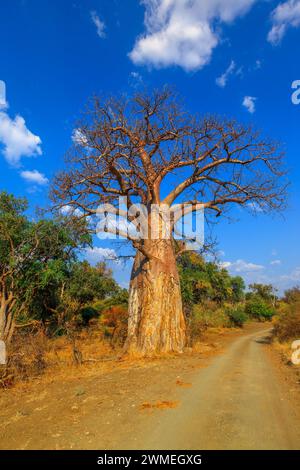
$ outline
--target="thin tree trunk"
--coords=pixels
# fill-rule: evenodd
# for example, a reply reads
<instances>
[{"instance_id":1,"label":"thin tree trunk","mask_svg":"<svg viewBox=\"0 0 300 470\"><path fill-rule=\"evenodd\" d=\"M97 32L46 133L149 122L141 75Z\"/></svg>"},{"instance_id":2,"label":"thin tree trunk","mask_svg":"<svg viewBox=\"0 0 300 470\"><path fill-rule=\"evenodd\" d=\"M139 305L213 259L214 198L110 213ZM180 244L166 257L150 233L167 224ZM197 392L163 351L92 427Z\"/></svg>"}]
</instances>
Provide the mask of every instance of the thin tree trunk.
<instances>
[{"instance_id":1,"label":"thin tree trunk","mask_svg":"<svg viewBox=\"0 0 300 470\"><path fill-rule=\"evenodd\" d=\"M168 352L182 352L186 341L186 329L182 306L180 284L172 242L168 240L151 241L151 252L155 254L155 259L148 260L142 253L137 252L132 272L129 296L129 314L128 335L125 345L125 351L131 355L148 356Z\"/></svg>"},{"instance_id":2,"label":"thin tree trunk","mask_svg":"<svg viewBox=\"0 0 300 470\"><path fill-rule=\"evenodd\" d=\"M0 340L1 340L7 343L11 340L13 330L14 326L13 317L13 309L15 302L14 298L11 294L7 295L3 290L0 296Z\"/></svg>"}]
</instances>

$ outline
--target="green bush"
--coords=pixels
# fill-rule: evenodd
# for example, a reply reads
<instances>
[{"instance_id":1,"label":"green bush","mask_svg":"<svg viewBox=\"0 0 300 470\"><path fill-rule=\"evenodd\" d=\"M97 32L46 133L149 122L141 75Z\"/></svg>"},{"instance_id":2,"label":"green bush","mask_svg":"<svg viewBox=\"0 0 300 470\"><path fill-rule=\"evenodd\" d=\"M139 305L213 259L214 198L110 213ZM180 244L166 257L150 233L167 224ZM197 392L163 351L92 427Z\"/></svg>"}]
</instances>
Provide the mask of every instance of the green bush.
<instances>
[{"instance_id":1,"label":"green bush","mask_svg":"<svg viewBox=\"0 0 300 470\"><path fill-rule=\"evenodd\" d=\"M128 291L125 289L121 289L116 295L94 302L92 306L98 313L100 315L106 310L112 307L116 306L120 306L127 307L128 303Z\"/></svg>"},{"instance_id":2,"label":"green bush","mask_svg":"<svg viewBox=\"0 0 300 470\"><path fill-rule=\"evenodd\" d=\"M252 299L254 300L249 300L246 304L245 311L248 316L252 318L256 319L260 321L271 320L275 313L275 311L272 307L262 300L260 299Z\"/></svg>"},{"instance_id":3,"label":"green bush","mask_svg":"<svg viewBox=\"0 0 300 470\"><path fill-rule=\"evenodd\" d=\"M206 302L202 304L197 304L192 306L191 312L187 319L188 329L188 333L191 343L198 340L208 328L214 328L231 327L232 325L227 314L226 313L225 308L221 307L215 302Z\"/></svg>"},{"instance_id":4,"label":"green bush","mask_svg":"<svg viewBox=\"0 0 300 470\"><path fill-rule=\"evenodd\" d=\"M84 325L88 325L90 320L94 319L92 318L97 318L99 315L98 311L94 308L90 306L85 306L87 307L83 307L80 311L80 317Z\"/></svg>"},{"instance_id":5,"label":"green bush","mask_svg":"<svg viewBox=\"0 0 300 470\"><path fill-rule=\"evenodd\" d=\"M238 327L243 327L244 323L248 320L248 317L244 310L241 308L237 307L237 308L226 309L228 310L226 312L229 318L232 325Z\"/></svg>"},{"instance_id":6,"label":"green bush","mask_svg":"<svg viewBox=\"0 0 300 470\"><path fill-rule=\"evenodd\" d=\"M197 304L193 306L191 318L197 323L201 323L205 328L212 327L225 327L229 326L228 316L226 314L224 307L220 307L217 303L213 302L206 302L202 304Z\"/></svg>"}]
</instances>

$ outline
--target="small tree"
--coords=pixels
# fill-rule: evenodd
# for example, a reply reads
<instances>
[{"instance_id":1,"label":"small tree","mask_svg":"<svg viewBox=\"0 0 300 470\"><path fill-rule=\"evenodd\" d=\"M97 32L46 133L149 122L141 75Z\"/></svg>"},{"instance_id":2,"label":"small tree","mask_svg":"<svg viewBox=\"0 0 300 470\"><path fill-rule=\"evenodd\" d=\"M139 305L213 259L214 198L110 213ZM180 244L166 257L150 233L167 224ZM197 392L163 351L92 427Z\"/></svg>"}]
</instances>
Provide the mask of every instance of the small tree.
<instances>
[{"instance_id":1,"label":"small tree","mask_svg":"<svg viewBox=\"0 0 300 470\"><path fill-rule=\"evenodd\" d=\"M271 320L275 313L275 310L267 303L262 299L258 297L247 301L245 307L245 311L249 317L256 319L260 321L269 320Z\"/></svg>"},{"instance_id":2,"label":"small tree","mask_svg":"<svg viewBox=\"0 0 300 470\"><path fill-rule=\"evenodd\" d=\"M185 112L171 92L165 90L148 95L137 95L131 99L109 99L105 101L95 98L75 134L75 144L68 154L66 162L66 170L58 174L54 182L52 194L57 206L69 205L82 211L82 217L94 216L100 203L109 203L115 206L113 213L122 215L118 207L118 197L126 197L129 210L137 202L143 204L147 209L145 225L151 227L154 207L173 207L174 212L180 209L184 203L190 203L190 212L196 212L204 207L207 214L212 213L219 217L230 205L258 206L265 211L282 209L285 197L285 189L279 181L283 174L281 166L282 156L275 144L264 139L250 128L229 120L212 117L200 119ZM182 351L186 340L186 332L172 231L168 238L162 229L158 238L154 238L150 232L148 238L137 239L129 233L122 234L131 241L136 253L131 278L129 300L129 323L126 350L132 353L148 355L159 352ZM128 222L134 225L139 217L128 215Z\"/></svg>"},{"instance_id":3,"label":"small tree","mask_svg":"<svg viewBox=\"0 0 300 470\"><path fill-rule=\"evenodd\" d=\"M78 312L80 315L82 321L87 324L91 318L98 316L99 313L92 304L96 301L110 300L116 298L118 294L120 294L121 290L112 276L112 273L103 262L99 263L94 267L86 261L74 263L72 268L68 285L66 289L66 292L69 297L77 301L79 306Z\"/></svg>"},{"instance_id":4,"label":"small tree","mask_svg":"<svg viewBox=\"0 0 300 470\"><path fill-rule=\"evenodd\" d=\"M273 285L269 284L268 285L256 283L254 283L249 285L249 289L250 289L252 295L257 296L266 301L267 302L271 302L273 303L276 298L276 290Z\"/></svg>"},{"instance_id":5,"label":"small tree","mask_svg":"<svg viewBox=\"0 0 300 470\"><path fill-rule=\"evenodd\" d=\"M182 294L184 304L189 308L193 304L202 303L206 301L213 301L219 304L226 302L238 303L244 299L244 294L245 284L243 279L239 276L231 277L226 269L223 269L219 264L212 262L205 262L204 258L198 254L193 252L188 252L181 255L178 262Z\"/></svg>"},{"instance_id":6,"label":"small tree","mask_svg":"<svg viewBox=\"0 0 300 470\"><path fill-rule=\"evenodd\" d=\"M24 215L27 204L25 199L17 199L3 191L0 195L0 340L7 342L12 337L13 313L16 301L15 293L16 291L17 275L22 272L23 265L31 258L34 247L30 225Z\"/></svg>"},{"instance_id":7,"label":"small tree","mask_svg":"<svg viewBox=\"0 0 300 470\"><path fill-rule=\"evenodd\" d=\"M236 276L231 278L232 296L233 301L237 303L243 301L245 297L245 292L246 286L244 280L241 276Z\"/></svg>"},{"instance_id":8,"label":"small tree","mask_svg":"<svg viewBox=\"0 0 300 470\"><path fill-rule=\"evenodd\" d=\"M295 286L297 287L294 287L285 291L283 300L287 303L290 304L296 304L300 305L300 288L299 286Z\"/></svg>"},{"instance_id":9,"label":"small tree","mask_svg":"<svg viewBox=\"0 0 300 470\"><path fill-rule=\"evenodd\" d=\"M74 220L74 225L66 224L61 221L41 220L37 222L30 222L24 213L27 208L26 200L14 197L2 191L0 195L0 339L6 342L10 341L13 333L15 317L30 310L30 317L42 319L49 314L50 309L55 307L59 296L67 278L70 265L75 258L75 250L89 241L89 237L83 231L80 222Z\"/></svg>"}]
</instances>

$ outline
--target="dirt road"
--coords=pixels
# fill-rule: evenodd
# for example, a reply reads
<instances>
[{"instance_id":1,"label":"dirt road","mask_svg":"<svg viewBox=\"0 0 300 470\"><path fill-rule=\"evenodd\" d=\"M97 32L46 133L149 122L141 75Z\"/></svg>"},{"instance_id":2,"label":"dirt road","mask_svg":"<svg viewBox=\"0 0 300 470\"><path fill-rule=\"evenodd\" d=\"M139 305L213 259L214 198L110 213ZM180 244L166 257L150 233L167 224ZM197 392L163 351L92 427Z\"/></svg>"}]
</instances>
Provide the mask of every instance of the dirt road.
<instances>
[{"instance_id":1,"label":"dirt road","mask_svg":"<svg viewBox=\"0 0 300 470\"><path fill-rule=\"evenodd\" d=\"M281 366L267 342L268 331L261 325L249 325L243 333L229 331L220 342L218 352L193 354L129 365L125 363L114 364L112 368L104 373L61 378L48 382L43 381L0 393L0 448L7 449L205 449L300 449L300 387L298 381L286 377L287 368Z\"/></svg>"},{"instance_id":2,"label":"dirt road","mask_svg":"<svg viewBox=\"0 0 300 470\"><path fill-rule=\"evenodd\" d=\"M263 346L267 341L268 330L258 333L252 333L236 340L222 356L214 360L210 366L200 372L194 381L192 389L186 392L181 406L175 413L171 411L165 414L153 429L153 433L142 443L142 447L158 449L300 449L300 421L291 404L287 401L285 388L281 384Z\"/></svg>"}]
</instances>

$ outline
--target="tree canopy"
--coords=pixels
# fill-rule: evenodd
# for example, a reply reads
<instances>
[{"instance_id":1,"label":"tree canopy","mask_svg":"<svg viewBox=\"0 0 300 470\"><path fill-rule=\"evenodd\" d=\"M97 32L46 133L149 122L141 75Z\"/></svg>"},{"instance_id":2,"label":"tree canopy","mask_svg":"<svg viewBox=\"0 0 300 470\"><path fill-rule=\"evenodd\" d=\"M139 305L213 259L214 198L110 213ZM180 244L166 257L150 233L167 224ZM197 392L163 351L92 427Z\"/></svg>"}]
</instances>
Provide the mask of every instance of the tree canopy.
<instances>
[{"instance_id":1,"label":"tree canopy","mask_svg":"<svg viewBox=\"0 0 300 470\"><path fill-rule=\"evenodd\" d=\"M216 262L206 262L202 256L196 253L188 252L182 255L178 260L180 276L182 291L183 301L187 306L203 302L209 300L221 304L227 301L228 302L238 303L244 300L245 293L244 292L246 287L243 278L239 276L231 277L227 270L222 268Z\"/></svg>"},{"instance_id":2,"label":"tree canopy","mask_svg":"<svg viewBox=\"0 0 300 470\"><path fill-rule=\"evenodd\" d=\"M175 205L173 210L178 212L183 202L191 204L191 211L196 211L202 207L218 216L232 204L240 204L266 211L284 208L286 183L281 179L285 174L282 162L283 155L278 145L270 140L262 138L259 132L230 120L213 116L202 118L190 115L179 102L175 94L168 89L147 94L138 94L128 99L124 97L103 100L95 96L74 133L74 145L66 155L66 169L58 174L53 182L52 197L57 206L69 205L81 210L81 217L96 215L100 203L115 205L121 215L118 206L118 197L126 197L128 207L140 202L149 208L149 204ZM145 241L132 240L136 248L145 252ZM135 216L128 215L129 222L134 223ZM130 239L130 233L124 231L123 235ZM147 256L152 256L147 249Z\"/></svg>"},{"instance_id":3,"label":"tree canopy","mask_svg":"<svg viewBox=\"0 0 300 470\"><path fill-rule=\"evenodd\" d=\"M13 322L16 311L19 315L30 308L31 316L38 315L41 319L46 313L47 309L52 308L56 301L59 286L62 286L69 274L70 266L76 259L76 250L90 242L90 237L80 227L78 223L72 224L61 219L53 220L41 219L36 222L30 220L26 215L27 203L25 199L15 197L2 191L0 195L0 327L0 338L7 340L11 337L13 329Z\"/></svg>"}]
</instances>

